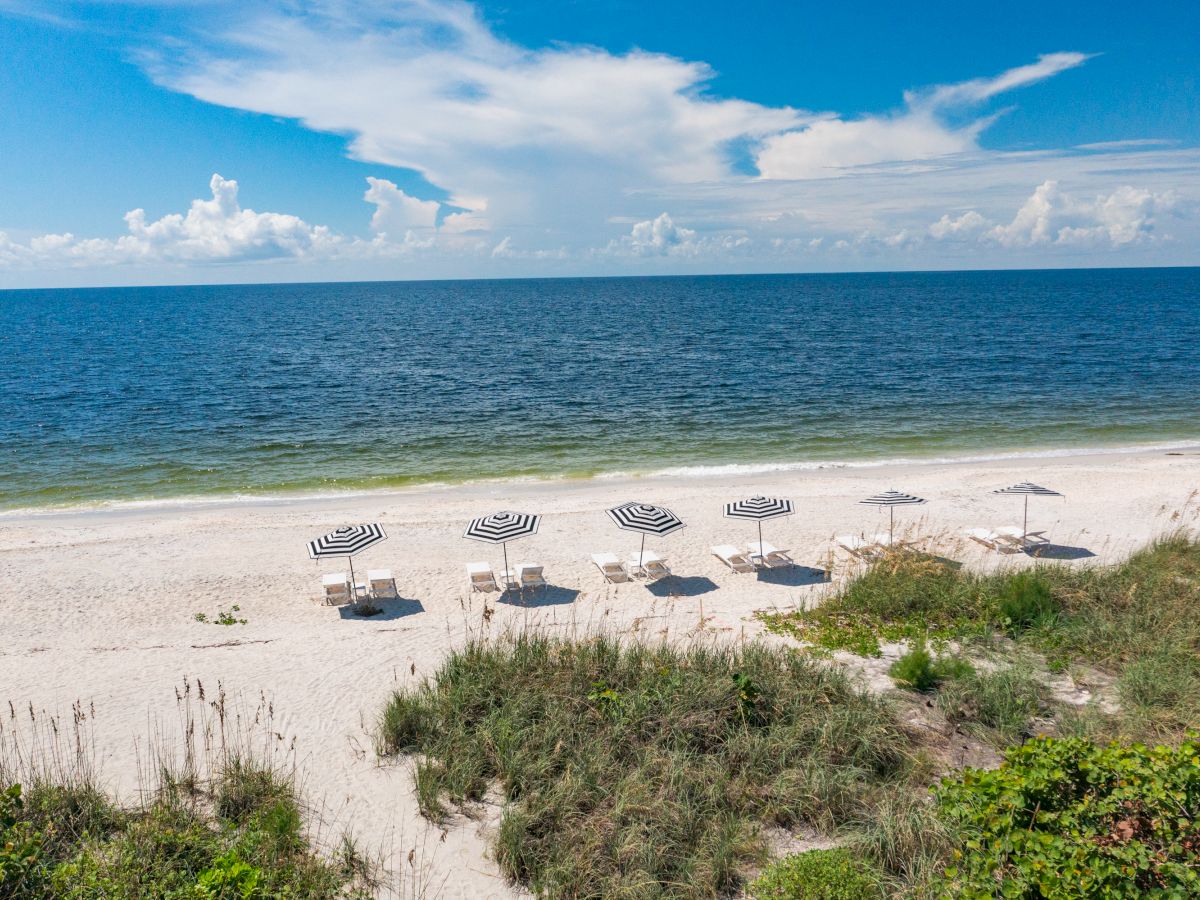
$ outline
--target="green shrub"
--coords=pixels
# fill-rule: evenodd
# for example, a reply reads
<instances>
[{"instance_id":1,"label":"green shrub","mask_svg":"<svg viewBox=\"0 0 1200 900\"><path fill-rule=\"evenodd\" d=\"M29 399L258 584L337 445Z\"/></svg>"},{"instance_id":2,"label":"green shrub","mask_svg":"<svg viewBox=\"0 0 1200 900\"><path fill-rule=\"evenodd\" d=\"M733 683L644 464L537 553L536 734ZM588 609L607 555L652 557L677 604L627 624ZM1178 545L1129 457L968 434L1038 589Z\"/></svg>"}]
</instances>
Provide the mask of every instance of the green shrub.
<instances>
[{"instance_id":1,"label":"green shrub","mask_svg":"<svg viewBox=\"0 0 1200 900\"><path fill-rule=\"evenodd\" d=\"M1086 740L1040 738L1008 751L1002 767L993 771L970 769L936 789L940 810L959 838L954 864L945 868L939 894L950 897L1031 897L1080 898L1194 897L1200 894L1200 746L1188 740L1178 747L1098 746Z\"/></svg>"},{"instance_id":2,"label":"green shrub","mask_svg":"<svg viewBox=\"0 0 1200 900\"><path fill-rule=\"evenodd\" d=\"M1050 587L1037 572L1021 572L1010 576L1003 585L999 598L999 610L1000 624L1009 632L1015 634L1034 626L1045 623L1055 615L1055 607Z\"/></svg>"},{"instance_id":3,"label":"green shrub","mask_svg":"<svg viewBox=\"0 0 1200 900\"><path fill-rule=\"evenodd\" d=\"M0 792L0 898L35 897L44 880L44 863L42 857L42 835L35 830L25 818L21 786L15 783Z\"/></svg>"},{"instance_id":4,"label":"green shrub","mask_svg":"<svg viewBox=\"0 0 1200 900\"><path fill-rule=\"evenodd\" d=\"M214 782L196 780L192 794L165 787L136 809L121 810L84 779L63 783L37 782L25 797L15 783L0 791L0 899L22 900L46 897L67 900L106 900L119 897L208 898L227 900L276 897L331 898L364 897L369 875L359 866L334 865L316 854L303 838L298 800L289 780L263 766L243 761L222 771Z\"/></svg>"},{"instance_id":5,"label":"green shrub","mask_svg":"<svg viewBox=\"0 0 1200 900\"><path fill-rule=\"evenodd\" d=\"M1018 741L1027 734L1031 719L1041 712L1046 702L1046 688L1031 672L1009 667L997 671L981 673L972 672L948 680L943 686L937 699L938 706L952 724L977 723L993 730L998 743L1006 744Z\"/></svg>"},{"instance_id":6,"label":"green shrub","mask_svg":"<svg viewBox=\"0 0 1200 900\"><path fill-rule=\"evenodd\" d=\"M921 637L914 641L909 650L898 659L889 669L889 674L897 684L925 694L935 689L946 679L964 675L973 670L968 662L960 658L948 656L936 659L927 648L925 639Z\"/></svg>"},{"instance_id":7,"label":"green shrub","mask_svg":"<svg viewBox=\"0 0 1200 900\"><path fill-rule=\"evenodd\" d=\"M599 638L578 642L526 634L496 642L474 642L451 655L430 682L394 696L380 717L380 750L420 753L415 779L422 810L430 817L442 816L445 805L475 802L497 783L507 800L495 844L495 858L508 876L548 897L713 897L738 888L743 870L761 862L766 852L762 826L832 828L865 818L879 788L908 778L912 745L885 701L855 689L845 674L788 649L759 645L681 648Z\"/></svg>"},{"instance_id":8,"label":"green shrub","mask_svg":"<svg viewBox=\"0 0 1200 900\"><path fill-rule=\"evenodd\" d=\"M236 852L231 851L214 860L211 866L199 874L196 885L198 897L214 900L249 900L257 895L262 874L259 870L238 857Z\"/></svg>"},{"instance_id":9,"label":"green shrub","mask_svg":"<svg viewBox=\"0 0 1200 900\"><path fill-rule=\"evenodd\" d=\"M751 900L867 900L885 897L880 873L846 849L814 850L791 855L774 863L756 880L750 885L748 893Z\"/></svg>"}]
</instances>

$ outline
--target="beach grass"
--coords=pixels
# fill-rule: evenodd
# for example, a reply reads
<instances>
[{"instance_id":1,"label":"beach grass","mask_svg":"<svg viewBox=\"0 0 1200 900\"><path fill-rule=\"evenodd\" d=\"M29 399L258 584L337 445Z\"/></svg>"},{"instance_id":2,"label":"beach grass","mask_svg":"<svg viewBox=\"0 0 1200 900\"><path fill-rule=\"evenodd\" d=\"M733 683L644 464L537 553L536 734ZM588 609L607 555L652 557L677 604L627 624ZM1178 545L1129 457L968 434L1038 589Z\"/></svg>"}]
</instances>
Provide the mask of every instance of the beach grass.
<instances>
[{"instance_id":1,"label":"beach grass","mask_svg":"<svg viewBox=\"0 0 1200 900\"><path fill-rule=\"evenodd\" d=\"M1133 739L1181 735L1198 721L1200 680L1200 542L1182 532L1165 535L1116 565L1072 567L1040 562L1032 571L1003 571L980 575L935 557L897 552L872 566L814 609L759 614L771 632L790 635L818 648L879 656L881 642L930 638L936 646L953 639L968 647L975 643L997 647L996 637L1009 638L1010 656L1032 650L1044 658L1052 672L1086 666L1116 678L1121 714L1107 723L1111 736ZM953 680L957 692L992 693L994 677L980 675L973 681ZM1016 719L1006 717L999 730L1013 735ZM1028 707L1033 701L1027 685L1019 691ZM1029 669L1029 660L1014 658L1014 664Z\"/></svg>"},{"instance_id":2,"label":"beach grass","mask_svg":"<svg viewBox=\"0 0 1200 900\"><path fill-rule=\"evenodd\" d=\"M93 783L0 782L0 848L23 848L8 861L0 849L0 896L16 898L200 897L365 897L361 862L351 850L338 859L328 859L313 852L304 833L299 795L286 775L239 759L209 783L184 787L181 781L167 783L137 807L120 807Z\"/></svg>"},{"instance_id":3,"label":"beach grass","mask_svg":"<svg viewBox=\"0 0 1200 900\"><path fill-rule=\"evenodd\" d=\"M243 720L240 710L229 710L223 689L206 697L202 683L188 681L178 693L182 735L177 741L157 732L146 743L147 753L136 802L121 802L105 788L94 759L93 709L75 703L70 722L31 707L19 709L11 704L0 726L0 898L70 898L80 900L120 897L226 898L290 897L321 898L373 896L377 873L348 838L330 851L318 852L310 837L308 814L288 758L253 745L247 722L272 724L267 701Z\"/></svg>"},{"instance_id":4,"label":"beach grass","mask_svg":"<svg viewBox=\"0 0 1200 900\"><path fill-rule=\"evenodd\" d=\"M383 754L415 753L417 793L424 813L439 819L453 806L466 811L497 793L504 806L495 845L496 858L507 876L549 897L714 897L737 888L768 857L764 829L809 827L827 832L870 817L879 798L912 775L914 742L897 721L887 701L856 689L841 671L785 648L650 645L601 636L574 642L527 634L471 644L452 654L436 674L414 689L395 693L381 714L378 747Z\"/></svg>"}]
</instances>

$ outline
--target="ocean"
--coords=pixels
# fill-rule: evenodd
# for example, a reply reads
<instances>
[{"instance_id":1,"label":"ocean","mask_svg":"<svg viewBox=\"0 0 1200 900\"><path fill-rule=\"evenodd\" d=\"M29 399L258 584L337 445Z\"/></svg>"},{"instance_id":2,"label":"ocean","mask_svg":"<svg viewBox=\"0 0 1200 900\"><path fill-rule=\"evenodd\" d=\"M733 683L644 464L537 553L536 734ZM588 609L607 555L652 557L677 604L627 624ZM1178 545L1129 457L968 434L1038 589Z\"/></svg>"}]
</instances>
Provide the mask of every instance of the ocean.
<instances>
[{"instance_id":1,"label":"ocean","mask_svg":"<svg viewBox=\"0 0 1200 900\"><path fill-rule=\"evenodd\" d=\"M660 472L691 474L1068 452L1200 442L1200 268L418 282L0 291L0 509L317 494L486 479L587 477Z\"/></svg>"}]
</instances>

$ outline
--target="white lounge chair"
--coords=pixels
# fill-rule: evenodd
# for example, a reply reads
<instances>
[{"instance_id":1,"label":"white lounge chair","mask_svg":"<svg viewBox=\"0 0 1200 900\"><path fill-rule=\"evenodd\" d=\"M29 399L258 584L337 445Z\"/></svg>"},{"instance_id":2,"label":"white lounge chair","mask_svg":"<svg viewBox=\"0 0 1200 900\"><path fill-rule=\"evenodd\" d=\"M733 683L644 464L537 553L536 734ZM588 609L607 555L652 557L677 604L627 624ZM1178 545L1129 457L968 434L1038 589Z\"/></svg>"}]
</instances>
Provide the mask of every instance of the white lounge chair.
<instances>
[{"instance_id":1,"label":"white lounge chair","mask_svg":"<svg viewBox=\"0 0 1200 900\"><path fill-rule=\"evenodd\" d=\"M1013 526L1002 526L995 529L995 533L998 537L1018 550L1025 550L1045 546L1051 542L1045 537L1045 533L1040 531L1025 532L1020 526Z\"/></svg>"},{"instance_id":2,"label":"white lounge chair","mask_svg":"<svg viewBox=\"0 0 1200 900\"><path fill-rule=\"evenodd\" d=\"M525 563L517 565L515 568L517 579L522 589L544 588L548 585L543 575L543 566Z\"/></svg>"},{"instance_id":3,"label":"white lounge chair","mask_svg":"<svg viewBox=\"0 0 1200 900\"><path fill-rule=\"evenodd\" d=\"M857 559L869 561L877 558L881 555L882 549L875 541L866 539L857 535L849 534L843 534L834 538L837 544Z\"/></svg>"},{"instance_id":4,"label":"white lounge chair","mask_svg":"<svg viewBox=\"0 0 1200 900\"><path fill-rule=\"evenodd\" d=\"M341 572L323 575L322 582L325 602L331 604L347 602L351 599L351 586L347 573Z\"/></svg>"},{"instance_id":5,"label":"white lounge chair","mask_svg":"<svg viewBox=\"0 0 1200 900\"><path fill-rule=\"evenodd\" d=\"M730 568L735 573L755 572L755 567L747 555L732 545L716 545L711 548L713 554Z\"/></svg>"},{"instance_id":6,"label":"white lounge chair","mask_svg":"<svg viewBox=\"0 0 1200 900\"><path fill-rule=\"evenodd\" d=\"M646 578L652 581L658 580L672 574L664 558L652 551L646 551L640 555L641 568ZM631 564L637 564L638 557L634 557Z\"/></svg>"},{"instance_id":7,"label":"white lounge chair","mask_svg":"<svg viewBox=\"0 0 1200 900\"><path fill-rule=\"evenodd\" d=\"M613 583L629 581L630 576L623 563L615 554L607 553L591 554L591 558L607 582Z\"/></svg>"},{"instance_id":8,"label":"white lounge chair","mask_svg":"<svg viewBox=\"0 0 1200 900\"><path fill-rule=\"evenodd\" d=\"M398 597L397 587L391 569L367 570L367 585L369 596L374 599L380 599L389 598L394 599Z\"/></svg>"},{"instance_id":9,"label":"white lounge chair","mask_svg":"<svg viewBox=\"0 0 1200 900\"><path fill-rule=\"evenodd\" d=\"M466 568L469 578L472 591L487 592L499 590L495 575L490 565L485 562L467 563Z\"/></svg>"},{"instance_id":10,"label":"white lounge chair","mask_svg":"<svg viewBox=\"0 0 1200 900\"><path fill-rule=\"evenodd\" d=\"M965 536L988 549L997 552L1004 552L1010 548L1009 544L993 530L984 528L969 528L964 531Z\"/></svg>"},{"instance_id":11,"label":"white lounge chair","mask_svg":"<svg viewBox=\"0 0 1200 900\"><path fill-rule=\"evenodd\" d=\"M756 565L761 564L768 568L790 567L795 565L794 560L789 556L788 551L777 548L767 542L752 542L749 546L749 557Z\"/></svg>"}]
</instances>

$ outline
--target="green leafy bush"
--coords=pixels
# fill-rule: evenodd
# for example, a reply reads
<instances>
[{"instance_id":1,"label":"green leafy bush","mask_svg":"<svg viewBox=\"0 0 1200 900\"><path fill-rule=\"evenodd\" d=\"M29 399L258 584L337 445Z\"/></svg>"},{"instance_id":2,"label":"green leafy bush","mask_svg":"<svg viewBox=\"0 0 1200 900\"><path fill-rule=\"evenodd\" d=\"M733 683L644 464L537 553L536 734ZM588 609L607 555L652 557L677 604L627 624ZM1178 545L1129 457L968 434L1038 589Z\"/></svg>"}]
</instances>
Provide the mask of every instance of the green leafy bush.
<instances>
[{"instance_id":1,"label":"green leafy bush","mask_svg":"<svg viewBox=\"0 0 1200 900\"><path fill-rule=\"evenodd\" d=\"M0 792L0 898L35 896L43 881L42 835L34 830L24 816L24 803L20 784L14 784Z\"/></svg>"},{"instance_id":2,"label":"green leafy bush","mask_svg":"<svg viewBox=\"0 0 1200 900\"><path fill-rule=\"evenodd\" d=\"M1012 634L1049 621L1055 614L1055 606L1049 584L1037 572L1023 572L1011 575L1003 585L999 599L999 615L1001 625Z\"/></svg>"},{"instance_id":3,"label":"green leafy bush","mask_svg":"<svg viewBox=\"0 0 1200 900\"><path fill-rule=\"evenodd\" d=\"M951 656L936 658L927 648L925 639L921 637L914 641L909 650L898 659L889 669L889 675L900 685L922 693L926 693L932 691L948 678L964 675L972 670L970 664L965 660Z\"/></svg>"},{"instance_id":4,"label":"green leafy bush","mask_svg":"<svg viewBox=\"0 0 1200 900\"><path fill-rule=\"evenodd\" d=\"M262 874L259 869L250 865L240 858L233 850L214 860L211 866L199 874L196 887L199 897L214 900L249 900L257 895Z\"/></svg>"},{"instance_id":5,"label":"green leafy bush","mask_svg":"<svg viewBox=\"0 0 1200 900\"><path fill-rule=\"evenodd\" d=\"M867 900L884 897L881 874L867 863L857 858L847 849L815 850L791 855L772 864L750 887L748 893L751 900Z\"/></svg>"},{"instance_id":6,"label":"green leafy bush","mask_svg":"<svg viewBox=\"0 0 1200 900\"><path fill-rule=\"evenodd\" d=\"M1176 747L1098 746L1087 740L1040 738L1008 751L1001 768L991 771L969 769L935 789L941 812L959 837L954 864L945 867L939 893L951 897L1023 897L1086 898L1192 897L1200 895L1200 746L1190 740Z\"/></svg>"},{"instance_id":7,"label":"green leafy bush","mask_svg":"<svg viewBox=\"0 0 1200 900\"><path fill-rule=\"evenodd\" d=\"M196 780L185 790L170 780L142 806L121 810L84 778L66 783L37 782L24 794L17 784L0 787L0 900L147 898L246 900L250 898L365 898L365 869L332 863L315 854L303 834L298 800L290 780L259 765L243 762L218 773L212 782Z\"/></svg>"}]
</instances>

